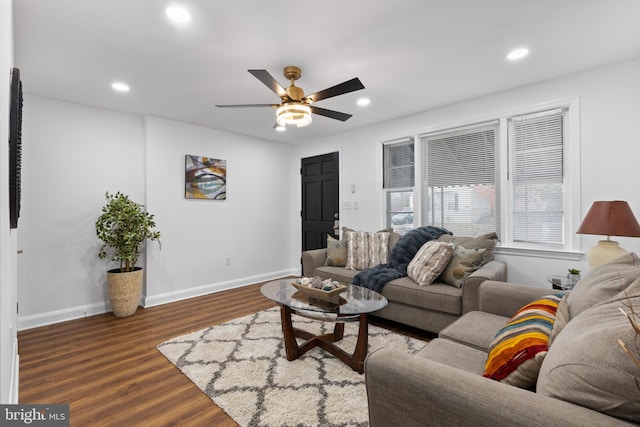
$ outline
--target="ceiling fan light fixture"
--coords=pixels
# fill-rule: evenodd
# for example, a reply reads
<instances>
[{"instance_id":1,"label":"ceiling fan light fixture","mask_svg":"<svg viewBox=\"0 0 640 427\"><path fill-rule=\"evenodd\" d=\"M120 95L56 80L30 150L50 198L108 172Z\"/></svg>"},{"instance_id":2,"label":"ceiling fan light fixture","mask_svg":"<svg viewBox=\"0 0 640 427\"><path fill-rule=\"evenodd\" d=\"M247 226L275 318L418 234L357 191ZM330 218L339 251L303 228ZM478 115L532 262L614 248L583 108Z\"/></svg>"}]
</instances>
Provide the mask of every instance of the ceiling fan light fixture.
<instances>
[{"instance_id":1,"label":"ceiling fan light fixture","mask_svg":"<svg viewBox=\"0 0 640 427\"><path fill-rule=\"evenodd\" d=\"M286 103L277 108L277 125L282 126L294 125L298 127L304 127L312 123L311 109L308 105L301 103Z\"/></svg>"}]
</instances>

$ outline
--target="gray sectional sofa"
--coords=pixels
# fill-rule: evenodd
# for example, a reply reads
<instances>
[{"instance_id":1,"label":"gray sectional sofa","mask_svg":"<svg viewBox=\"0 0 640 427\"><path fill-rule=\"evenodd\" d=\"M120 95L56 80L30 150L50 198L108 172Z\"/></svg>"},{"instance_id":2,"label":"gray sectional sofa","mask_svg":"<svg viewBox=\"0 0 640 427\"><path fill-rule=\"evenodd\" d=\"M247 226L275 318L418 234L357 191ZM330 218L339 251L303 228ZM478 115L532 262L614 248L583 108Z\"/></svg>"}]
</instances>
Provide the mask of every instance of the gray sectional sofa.
<instances>
[{"instance_id":1,"label":"gray sectional sofa","mask_svg":"<svg viewBox=\"0 0 640 427\"><path fill-rule=\"evenodd\" d=\"M452 323L465 313L478 309L478 288L485 280L506 281L506 264L501 261L493 260L493 251L497 237L493 234L474 238L452 236L447 234L442 236L438 240L448 242L454 242L468 248L490 248L487 254L486 263L466 278L461 288L448 285L439 280L427 286L418 286L415 281L406 276L389 281L383 288L381 293L388 299L389 303L385 308L375 313L375 315L387 319L435 333ZM302 252L302 274L306 277L318 276L324 279L332 279L351 284L353 279L360 271L338 266L325 265L327 258L327 248ZM392 233L389 239L389 253L400 239L399 235Z\"/></svg>"},{"instance_id":2,"label":"gray sectional sofa","mask_svg":"<svg viewBox=\"0 0 640 427\"><path fill-rule=\"evenodd\" d=\"M536 357L536 370L532 385L525 389L483 376L493 338L520 308L543 296L562 291L485 280L478 288L478 306L444 329L420 351L411 355L389 348L380 349L371 353L365 361L365 373L371 427L409 426L601 426L638 425L640 421L640 369L624 351L616 340L623 340L638 359L638 349L633 347L638 338L628 319L619 311L620 307L630 314L626 305L631 304L640 313L640 260L632 253L591 271L570 291L561 296L550 334L550 343L541 360Z\"/></svg>"}]
</instances>

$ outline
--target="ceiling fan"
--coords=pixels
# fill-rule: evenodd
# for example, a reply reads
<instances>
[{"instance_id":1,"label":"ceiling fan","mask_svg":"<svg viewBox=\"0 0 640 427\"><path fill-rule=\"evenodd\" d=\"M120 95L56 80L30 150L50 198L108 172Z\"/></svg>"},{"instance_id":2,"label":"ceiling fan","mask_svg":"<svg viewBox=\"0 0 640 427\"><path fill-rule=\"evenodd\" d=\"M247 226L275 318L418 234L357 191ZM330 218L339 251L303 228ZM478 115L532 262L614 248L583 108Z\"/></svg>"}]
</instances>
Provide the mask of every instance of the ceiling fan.
<instances>
[{"instance_id":1,"label":"ceiling fan","mask_svg":"<svg viewBox=\"0 0 640 427\"><path fill-rule=\"evenodd\" d=\"M294 82L301 77L301 68L294 66L286 66L284 70L284 75L290 82L290 86L285 89L277 82L266 69L247 70L281 98L281 104L249 104L227 105L216 105L218 108L270 107L277 108L276 123L274 127L292 125L300 127L309 125L312 121L311 113L342 121L348 120L353 115L310 105L313 103L325 99L364 89L364 86L357 77L339 84L312 94L305 96L302 88L295 86Z\"/></svg>"}]
</instances>

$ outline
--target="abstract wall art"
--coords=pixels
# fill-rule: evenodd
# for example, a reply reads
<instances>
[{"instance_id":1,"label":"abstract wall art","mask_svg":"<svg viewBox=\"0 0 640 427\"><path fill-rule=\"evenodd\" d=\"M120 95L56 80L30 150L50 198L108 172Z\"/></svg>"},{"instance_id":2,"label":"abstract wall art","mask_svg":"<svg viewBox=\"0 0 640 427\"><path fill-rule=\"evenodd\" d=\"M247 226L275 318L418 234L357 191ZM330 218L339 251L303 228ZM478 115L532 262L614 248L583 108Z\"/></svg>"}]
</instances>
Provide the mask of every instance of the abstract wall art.
<instances>
[{"instance_id":1,"label":"abstract wall art","mask_svg":"<svg viewBox=\"0 0 640 427\"><path fill-rule=\"evenodd\" d=\"M191 155L185 155L185 198L192 199L226 200L226 189L227 171L226 160L215 159L206 157Z\"/></svg>"}]
</instances>

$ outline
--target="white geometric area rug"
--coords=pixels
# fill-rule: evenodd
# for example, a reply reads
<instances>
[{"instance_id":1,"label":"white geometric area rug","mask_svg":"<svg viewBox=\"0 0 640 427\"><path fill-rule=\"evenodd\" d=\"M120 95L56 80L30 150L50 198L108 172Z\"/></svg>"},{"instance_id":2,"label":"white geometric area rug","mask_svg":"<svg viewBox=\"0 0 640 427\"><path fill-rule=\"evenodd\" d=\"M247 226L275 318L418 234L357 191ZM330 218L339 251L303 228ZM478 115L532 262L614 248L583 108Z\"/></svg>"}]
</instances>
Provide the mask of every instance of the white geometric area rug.
<instances>
[{"instance_id":1,"label":"white geometric area rug","mask_svg":"<svg viewBox=\"0 0 640 427\"><path fill-rule=\"evenodd\" d=\"M241 426L368 426L368 413L364 377L325 351L316 347L294 361L287 361L283 343L279 308L273 308L172 339L159 345L158 350L232 418ZM423 347L426 342L397 334L369 324L369 351L382 347L391 347L412 353ZM334 323L320 322L293 315L294 326L317 334L332 332ZM354 351L357 335L357 322L345 324L344 339L338 345L350 353Z\"/></svg>"}]
</instances>

